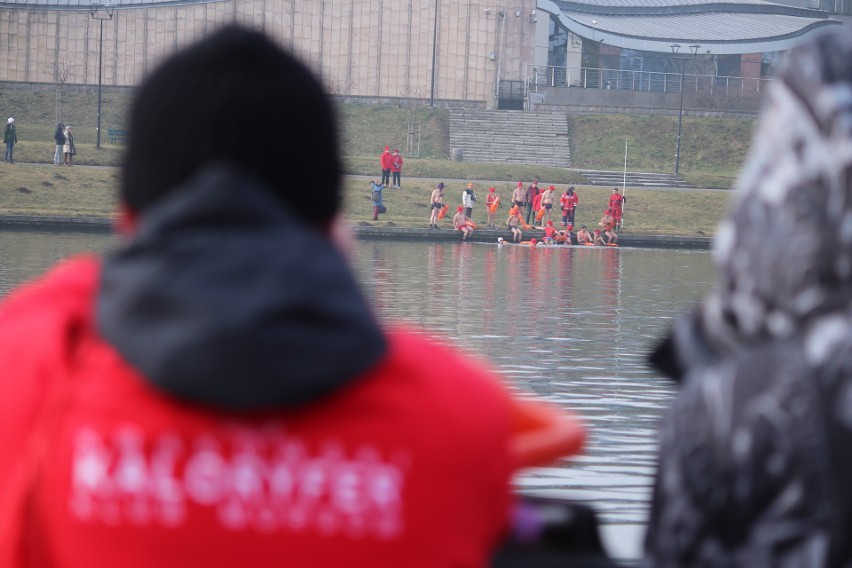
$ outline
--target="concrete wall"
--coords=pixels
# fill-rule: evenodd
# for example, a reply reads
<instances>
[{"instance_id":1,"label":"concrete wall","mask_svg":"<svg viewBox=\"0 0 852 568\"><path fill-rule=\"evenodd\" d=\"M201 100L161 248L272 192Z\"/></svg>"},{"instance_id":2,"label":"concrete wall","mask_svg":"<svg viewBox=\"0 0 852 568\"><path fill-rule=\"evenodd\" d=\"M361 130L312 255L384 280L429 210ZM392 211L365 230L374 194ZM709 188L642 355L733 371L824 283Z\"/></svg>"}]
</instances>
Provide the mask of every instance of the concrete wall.
<instances>
[{"instance_id":1,"label":"concrete wall","mask_svg":"<svg viewBox=\"0 0 852 568\"><path fill-rule=\"evenodd\" d=\"M167 55L224 24L235 21L264 30L295 53L319 73L332 92L342 95L383 97L416 96L429 98L432 87L432 52L436 0L211 0L211 2L146 8L117 8L112 19L103 23L103 81L105 85L134 86ZM437 0L437 58L434 97L490 103L499 64L501 79L523 80L525 65L534 62L535 24L529 16L536 0L513 0L511 7L506 0ZM0 9L0 79L13 82L53 83L56 72L64 73L68 84L96 84L98 75L98 46L99 24L86 9L50 9L35 7Z\"/></svg>"}]
</instances>

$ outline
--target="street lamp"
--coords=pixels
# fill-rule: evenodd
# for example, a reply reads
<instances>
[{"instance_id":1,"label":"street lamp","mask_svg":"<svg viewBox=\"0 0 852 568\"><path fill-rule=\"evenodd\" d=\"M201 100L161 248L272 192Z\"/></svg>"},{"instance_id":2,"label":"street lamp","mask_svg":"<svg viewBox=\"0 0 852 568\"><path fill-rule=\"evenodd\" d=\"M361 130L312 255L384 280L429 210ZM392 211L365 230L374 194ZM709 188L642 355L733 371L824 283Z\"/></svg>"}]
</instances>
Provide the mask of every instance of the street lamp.
<instances>
[{"instance_id":1,"label":"street lamp","mask_svg":"<svg viewBox=\"0 0 852 568\"><path fill-rule=\"evenodd\" d=\"M102 89L103 31L103 25L104 21L113 19L114 7L110 1L108 4L90 4L90 14L92 18L99 21L99 51L98 74L98 97L97 120L97 135L96 148L101 149L101 121Z\"/></svg>"},{"instance_id":2,"label":"street lamp","mask_svg":"<svg viewBox=\"0 0 852 568\"><path fill-rule=\"evenodd\" d=\"M688 46L692 55L677 56L678 52L681 46L677 44L670 45L673 55L673 59L681 61L680 94L680 102L678 120L678 127L676 143L675 165L674 172L675 176L679 174L679 167L681 139L684 94L684 73L686 60L694 60L696 58L698 49L702 46L698 45L692 45Z\"/></svg>"}]
</instances>

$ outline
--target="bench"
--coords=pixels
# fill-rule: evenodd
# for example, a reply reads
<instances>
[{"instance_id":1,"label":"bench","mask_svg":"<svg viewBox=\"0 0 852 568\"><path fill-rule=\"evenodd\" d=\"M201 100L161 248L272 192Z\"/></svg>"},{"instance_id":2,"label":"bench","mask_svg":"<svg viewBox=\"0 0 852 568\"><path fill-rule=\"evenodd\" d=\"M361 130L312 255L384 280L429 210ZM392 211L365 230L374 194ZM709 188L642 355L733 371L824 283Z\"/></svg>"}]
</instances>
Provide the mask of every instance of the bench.
<instances>
[{"instance_id":1,"label":"bench","mask_svg":"<svg viewBox=\"0 0 852 568\"><path fill-rule=\"evenodd\" d=\"M108 136L110 144L122 143L126 141L128 134L126 130L122 129L112 128L108 128Z\"/></svg>"}]
</instances>

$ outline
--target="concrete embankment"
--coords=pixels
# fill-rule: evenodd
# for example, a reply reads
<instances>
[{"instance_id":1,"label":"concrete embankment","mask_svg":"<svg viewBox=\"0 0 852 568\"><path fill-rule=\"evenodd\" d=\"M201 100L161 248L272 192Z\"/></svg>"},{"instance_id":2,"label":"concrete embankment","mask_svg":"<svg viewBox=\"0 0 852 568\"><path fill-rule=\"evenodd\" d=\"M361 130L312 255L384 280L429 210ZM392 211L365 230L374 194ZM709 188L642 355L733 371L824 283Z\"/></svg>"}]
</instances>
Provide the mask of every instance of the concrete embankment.
<instances>
[{"instance_id":1,"label":"concrete embankment","mask_svg":"<svg viewBox=\"0 0 852 568\"><path fill-rule=\"evenodd\" d=\"M111 232L113 224L111 219L96 217L64 217L13 215L0 215L0 229L71 230L101 232ZM402 227L383 227L355 225L354 229L358 238L370 239L413 240L428 242L461 242L461 233L446 227L437 229ZM633 234L625 232L619 235L619 243L621 247L642 248L668 248L709 249L712 243L712 237ZM478 229L470 237L470 241L494 243L499 236L510 241L511 235L506 229ZM543 230L532 230L524 233L524 239L543 237Z\"/></svg>"}]
</instances>

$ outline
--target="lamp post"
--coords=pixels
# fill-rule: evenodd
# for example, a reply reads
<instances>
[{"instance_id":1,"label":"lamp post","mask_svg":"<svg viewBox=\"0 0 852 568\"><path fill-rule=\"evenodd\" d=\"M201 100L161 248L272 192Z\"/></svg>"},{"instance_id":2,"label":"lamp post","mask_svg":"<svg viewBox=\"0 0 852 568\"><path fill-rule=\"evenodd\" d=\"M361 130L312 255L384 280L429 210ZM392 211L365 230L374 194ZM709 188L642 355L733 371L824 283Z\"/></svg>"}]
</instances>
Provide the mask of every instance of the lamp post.
<instances>
[{"instance_id":1,"label":"lamp post","mask_svg":"<svg viewBox=\"0 0 852 568\"><path fill-rule=\"evenodd\" d=\"M437 36L438 28L439 6L439 0L435 0L435 13L433 27L433 42L432 65L430 95L430 107L434 107L435 89L436 66L437 56Z\"/></svg>"},{"instance_id":2,"label":"lamp post","mask_svg":"<svg viewBox=\"0 0 852 568\"><path fill-rule=\"evenodd\" d=\"M670 45L673 55L673 59L681 61L680 94L680 100L678 120L678 128L676 142L676 149L674 174L679 175L679 167L681 140L684 93L684 76L686 60L693 60L697 57L697 52L701 45L692 45L688 46L691 52L691 55L678 56L677 54L681 46L677 44Z\"/></svg>"},{"instance_id":3,"label":"lamp post","mask_svg":"<svg viewBox=\"0 0 852 568\"><path fill-rule=\"evenodd\" d=\"M97 131L96 148L101 149L101 119L102 97L103 40L103 25L104 21L113 19L114 6L110 3L106 4L90 4L90 14L92 18L99 21L99 49L98 72L98 96L97 119Z\"/></svg>"}]
</instances>

